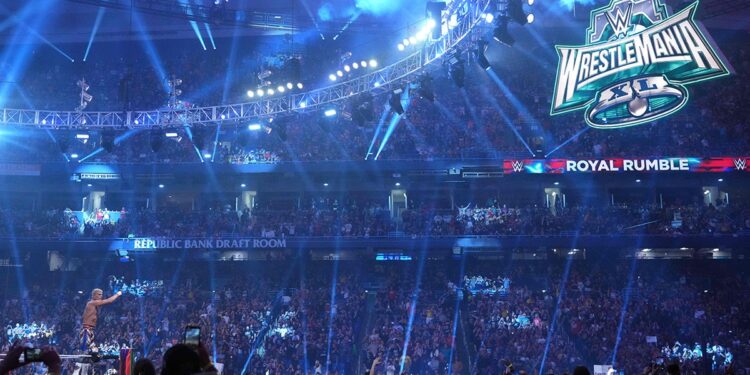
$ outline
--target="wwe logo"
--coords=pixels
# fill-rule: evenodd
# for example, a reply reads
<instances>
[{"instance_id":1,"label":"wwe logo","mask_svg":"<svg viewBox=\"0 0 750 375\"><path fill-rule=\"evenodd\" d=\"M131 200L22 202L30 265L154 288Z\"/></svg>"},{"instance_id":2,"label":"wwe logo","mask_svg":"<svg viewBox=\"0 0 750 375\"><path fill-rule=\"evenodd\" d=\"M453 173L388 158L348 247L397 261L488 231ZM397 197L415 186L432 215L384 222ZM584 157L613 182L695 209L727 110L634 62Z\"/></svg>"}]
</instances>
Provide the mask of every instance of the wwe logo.
<instances>
[{"instance_id":1,"label":"wwe logo","mask_svg":"<svg viewBox=\"0 0 750 375\"><path fill-rule=\"evenodd\" d=\"M616 37L622 37L626 36L630 26L633 5L632 2L629 2L624 13L621 8L617 8L612 12L607 12L606 16L609 22L612 27ZM614 16L611 14L614 12Z\"/></svg>"},{"instance_id":2,"label":"wwe logo","mask_svg":"<svg viewBox=\"0 0 750 375\"><path fill-rule=\"evenodd\" d=\"M513 161L511 162L514 173L515 172L522 172L524 167L524 162L522 161Z\"/></svg>"},{"instance_id":3,"label":"wwe logo","mask_svg":"<svg viewBox=\"0 0 750 375\"><path fill-rule=\"evenodd\" d=\"M737 170L744 171L746 168L747 160L745 159L735 159L734 162L734 164Z\"/></svg>"}]
</instances>

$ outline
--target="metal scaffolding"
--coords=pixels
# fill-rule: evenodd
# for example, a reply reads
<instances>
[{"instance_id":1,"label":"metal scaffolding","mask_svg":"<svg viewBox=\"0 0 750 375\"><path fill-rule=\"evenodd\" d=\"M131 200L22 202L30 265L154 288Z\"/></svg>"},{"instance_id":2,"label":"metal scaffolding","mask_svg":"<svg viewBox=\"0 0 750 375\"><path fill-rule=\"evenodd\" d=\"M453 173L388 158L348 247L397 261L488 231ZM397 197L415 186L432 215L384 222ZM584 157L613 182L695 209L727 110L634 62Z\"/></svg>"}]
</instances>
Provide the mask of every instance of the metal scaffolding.
<instances>
[{"instance_id":1,"label":"metal scaffolding","mask_svg":"<svg viewBox=\"0 0 750 375\"><path fill-rule=\"evenodd\" d=\"M97 112L53 111L14 109L1 109L0 125L25 126L38 128L61 129L151 128L158 127L162 128L206 125L237 122L266 118L283 114L318 110L363 93L369 92L375 95L387 93L397 87L403 86L411 77L420 72L458 46L482 19L481 15L494 0L455 0L445 14L441 23L438 27L442 27L442 36L436 40L428 40L422 47L399 61L380 69L337 84L303 93L272 97L268 97L245 103L216 106L179 109L170 108L150 111L119 111Z\"/></svg>"}]
</instances>

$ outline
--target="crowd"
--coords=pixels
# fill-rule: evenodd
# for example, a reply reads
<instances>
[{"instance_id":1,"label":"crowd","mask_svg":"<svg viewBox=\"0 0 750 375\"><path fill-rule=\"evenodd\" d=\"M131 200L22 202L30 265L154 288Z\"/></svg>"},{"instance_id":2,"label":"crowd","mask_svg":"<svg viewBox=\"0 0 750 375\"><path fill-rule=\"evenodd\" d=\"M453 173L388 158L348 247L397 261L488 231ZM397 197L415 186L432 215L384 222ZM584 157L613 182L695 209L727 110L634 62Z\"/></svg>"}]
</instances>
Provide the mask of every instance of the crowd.
<instances>
[{"instance_id":1,"label":"crowd","mask_svg":"<svg viewBox=\"0 0 750 375\"><path fill-rule=\"evenodd\" d=\"M127 296L101 308L95 337L97 345L132 348L134 355L162 366L164 353L183 341L184 326L195 323L201 327L201 342L215 363L222 365L225 374L306 374L360 374L370 370L377 375L499 374L509 365L528 373L561 374L579 365L611 365L627 374L640 374L648 364L679 362L684 374L723 374L729 363L711 361L720 346L722 359L731 352L734 371L747 374L750 333L747 316L750 281L739 265L728 267L717 264L613 261L603 260L576 263L534 262L524 263L470 262L463 266L442 262L372 267L362 263L320 264L302 262L261 264L254 274L226 270L211 280L195 275L177 276L167 290L151 295ZM80 353L78 335L81 311L88 298L87 293L42 285L42 274L31 277L28 289L19 291L11 282L3 282L0 324L11 325L32 320L55 328L51 336L29 336L26 341L36 346L51 345L63 354ZM514 282L506 295L461 293L460 275L464 269L493 280L501 273L512 276ZM705 343L707 361L666 355L662 348L677 342ZM8 350L15 336L0 336L0 350ZM70 372L76 365L65 360L63 369ZM105 361L96 366L105 368L112 363ZM81 279L66 283L81 285Z\"/></svg>"},{"instance_id":2,"label":"crowd","mask_svg":"<svg viewBox=\"0 0 750 375\"><path fill-rule=\"evenodd\" d=\"M502 205L471 208L467 206L456 209L436 209L432 206L403 210L400 217L393 218L388 208L371 201L322 199L312 201L307 205L283 209L260 205L252 210L246 208L239 212L227 207L197 211L184 210L168 207L157 210L107 211L86 214L69 210L52 210L39 212L5 209L0 212L0 235L23 237L64 237L69 238L88 237L195 237L250 236L268 238L282 238L308 236L345 237L374 237L399 235L420 236L505 235L603 235L638 234L679 236L684 235L715 235L745 233L750 230L750 209L739 203L729 205L677 204L660 207L656 205L636 204L613 206L542 207L532 206L512 208ZM113 217L109 219L97 218L99 214Z\"/></svg>"},{"instance_id":3,"label":"crowd","mask_svg":"<svg viewBox=\"0 0 750 375\"><path fill-rule=\"evenodd\" d=\"M497 86L483 71L472 64L467 71L463 89L457 89L445 71L434 72L433 89L436 94L434 102L424 99L416 88L405 101L406 112L380 154L379 159L401 160L408 159L432 160L439 159L524 157L545 155L568 140L553 156L579 158L681 156L741 156L750 152L750 134L745 130L743 99L749 94L747 84L748 65L747 34L723 42L729 61L735 68L734 76L702 84L691 89L691 101L677 114L645 125L618 130L587 129L580 113L549 117L549 110L555 72L550 61L541 66L524 55L513 51L508 54L509 63L494 69L503 83ZM151 148L153 134L148 129L127 133L110 152L100 152L87 161L155 163L198 162L204 154L221 153L221 157L211 156L214 163L265 163L281 161L299 161L362 160L367 156L371 141L375 139L375 155L386 131L375 129L388 99L383 95L372 98L373 120L361 127L349 120L356 105L344 102L339 109L340 119L321 121L320 113L306 113L263 120L270 133L248 130L246 123L223 124L217 138L216 127L192 128L192 136L183 129L171 129L180 136L163 140L161 147ZM129 87L132 106L139 109L160 108L166 101L166 93L149 63L139 58L133 62L115 59L97 62L85 70L95 96L91 109L121 109L120 93L107 93L128 75L138 76ZM184 78L183 90L190 105L214 105L224 102L243 102L246 88L210 84L224 81L226 61L213 55L199 62L181 53L168 57L169 70ZM69 109L76 105L74 84L58 78L77 75L58 65L35 64L18 85L28 95L13 95L11 99L31 98L29 103L11 103L27 107ZM1 152L2 160L21 161L34 150L34 159L64 161L63 153L84 156L101 146L101 132L92 132L89 145L79 145L69 132L24 131L22 136L36 141L18 144L11 142ZM263 64L261 56L249 56L247 62L254 66ZM72 103L66 106L55 101L62 98ZM56 85L72 86L64 90Z\"/></svg>"}]
</instances>

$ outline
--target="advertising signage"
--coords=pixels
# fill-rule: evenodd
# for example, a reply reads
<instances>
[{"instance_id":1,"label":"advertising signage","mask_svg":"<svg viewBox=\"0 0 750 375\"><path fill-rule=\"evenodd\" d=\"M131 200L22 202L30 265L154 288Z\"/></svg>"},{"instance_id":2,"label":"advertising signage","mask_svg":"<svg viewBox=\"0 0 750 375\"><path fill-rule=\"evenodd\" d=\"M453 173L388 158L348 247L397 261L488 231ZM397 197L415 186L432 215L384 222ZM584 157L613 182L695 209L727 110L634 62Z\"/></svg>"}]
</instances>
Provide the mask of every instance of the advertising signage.
<instances>
[{"instance_id":1,"label":"advertising signage","mask_svg":"<svg viewBox=\"0 0 750 375\"><path fill-rule=\"evenodd\" d=\"M503 164L504 174L516 174L520 173L533 174L591 173L616 173L639 172L684 172L707 173L738 172L750 172L748 165L749 157L723 157L707 158L676 157L672 158L615 158L593 159L539 159L505 160Z\"/></svg>"}]
</instances>

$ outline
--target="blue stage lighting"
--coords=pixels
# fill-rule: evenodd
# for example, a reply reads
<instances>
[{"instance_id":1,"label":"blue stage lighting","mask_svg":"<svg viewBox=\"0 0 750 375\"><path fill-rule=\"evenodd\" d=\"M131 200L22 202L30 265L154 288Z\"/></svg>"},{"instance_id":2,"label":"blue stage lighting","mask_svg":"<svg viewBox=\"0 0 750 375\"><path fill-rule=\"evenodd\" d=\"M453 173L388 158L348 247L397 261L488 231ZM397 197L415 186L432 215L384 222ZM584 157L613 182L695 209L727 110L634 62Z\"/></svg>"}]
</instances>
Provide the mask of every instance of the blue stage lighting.
<instances>
[{"instance_id":1,"label":"blue stage lighting","mask_svg":"<svg viewBox=\"0 0 750 375\"><path fill-rule=\"evenodd\" d=\"M252 131L256 131L261 130L262 126L261 125L257 123L253 123L253 124L248 125L248 129Z\"/></svg>"},{"instance_id":2,"label":"blue stage lighting","mask_svg":"<svg viewBox=\"0 0 750 375\"><path fill-rule=\"evenodd\" d=\"M329 109L325 111L324 114L327 117L331 117L336 115L337 113L338 112L334 109Z\"/></svg>"}]
</instances>

